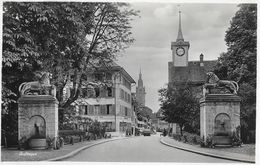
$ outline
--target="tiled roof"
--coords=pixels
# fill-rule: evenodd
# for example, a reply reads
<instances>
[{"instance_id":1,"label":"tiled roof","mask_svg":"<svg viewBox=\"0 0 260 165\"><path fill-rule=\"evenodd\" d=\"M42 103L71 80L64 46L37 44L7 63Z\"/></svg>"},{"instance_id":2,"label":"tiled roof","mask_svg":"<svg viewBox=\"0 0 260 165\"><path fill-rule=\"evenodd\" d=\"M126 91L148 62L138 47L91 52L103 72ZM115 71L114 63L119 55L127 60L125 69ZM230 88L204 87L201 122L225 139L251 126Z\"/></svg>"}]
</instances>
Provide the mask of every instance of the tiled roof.
<instances>
[{"instance_id":1,"label":"tiled roof","mask_svg":"<svg viewBox=\"0 0 260 165\"><path fill-rule=\"evenodd\" d=\"M171 82L180 83L187 82L193 84L203 84L206 78L206 73L213 70L213 69L217 62L216 60L212 61L203 61L204 66L200 66L200 62L198 61L189 61L188 63L188 67L173 67L171 62L170 64L171 68L170 67L170 72Z\"/></svg>"}]
</instances>

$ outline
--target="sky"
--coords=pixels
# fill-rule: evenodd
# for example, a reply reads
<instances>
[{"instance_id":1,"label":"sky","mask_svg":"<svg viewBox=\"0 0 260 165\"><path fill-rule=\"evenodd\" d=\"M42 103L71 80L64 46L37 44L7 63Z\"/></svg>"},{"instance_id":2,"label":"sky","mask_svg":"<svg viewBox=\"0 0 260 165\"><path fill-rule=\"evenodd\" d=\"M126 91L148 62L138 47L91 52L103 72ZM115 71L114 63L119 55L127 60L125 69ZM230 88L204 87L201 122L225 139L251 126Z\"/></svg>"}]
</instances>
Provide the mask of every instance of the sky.
<instances>
[{"instance_id":1,"label":"sky","mask_svg":"<svg viewBox=\"0 0 260 165\"><path fill-rule=\"evenodd\" d=\"M118 57L117 63L125 69L134 79L137 83L140 70L141 69L143 81L146 91L146 106L150 107L156 113L160 107L158 91L160 88L165 87L168 82L168 62L172 61L171 42L176 41L178 30L178 11L181 10L182 23L182 31L184 40L190 42L189 57L189 61L194 61L199 60L199 56L202 52L204 55L204 60L216 60L222 52L226 52L227 48L224 41L225 33L229 26L232 18L238 9L237 4L195 4L187 3L183 4L169 3L154 3L145 2L140 3L132 3L132 8L140 11L140 18L135 18L132 22L132 31L135 42ZM135 92L135 87L133 84L132 92Z\"/></svg>"}]
</instances>

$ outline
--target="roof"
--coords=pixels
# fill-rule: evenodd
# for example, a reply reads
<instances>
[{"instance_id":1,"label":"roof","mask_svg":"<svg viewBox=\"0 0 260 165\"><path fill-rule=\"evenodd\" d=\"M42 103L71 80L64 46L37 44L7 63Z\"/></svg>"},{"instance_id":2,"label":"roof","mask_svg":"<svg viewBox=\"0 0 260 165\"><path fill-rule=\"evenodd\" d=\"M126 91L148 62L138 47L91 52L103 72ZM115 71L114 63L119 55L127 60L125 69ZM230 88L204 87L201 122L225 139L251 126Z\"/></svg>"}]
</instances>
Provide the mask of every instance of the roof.
<instances>
[{"instance_id":1,"label":"roof","mask_svg":"<svg viewBox=\"0 0 260 165\"><path fill-rule=\"evenodd\" d=\"M188 67L173 67L171 62L168 64L171 66L170 71L171 82L179 84L186 82L189 84L194 85L201 85L205 82L206 78L206 73L210 71L213 71L215 64L216 66L217 60L211 61L203 61L204 66L200 66L200 61L189 61L188 63Z\"/></svg>"},{"instance_id":2,"label":"roof","mask_svg":"<svg viewBox=\"0 0 260 165\"><path fill-rule=\"evenodd\" d=\"M131 83L136 83L134 79L128 74L124 68L120 66L116 63L113 61L109 61L111 62L106 63L106 66L99 67L98 71L107 71L111 70L112 71L118 71L124 75L129 81Z\"/></svg>"}]
</instances>

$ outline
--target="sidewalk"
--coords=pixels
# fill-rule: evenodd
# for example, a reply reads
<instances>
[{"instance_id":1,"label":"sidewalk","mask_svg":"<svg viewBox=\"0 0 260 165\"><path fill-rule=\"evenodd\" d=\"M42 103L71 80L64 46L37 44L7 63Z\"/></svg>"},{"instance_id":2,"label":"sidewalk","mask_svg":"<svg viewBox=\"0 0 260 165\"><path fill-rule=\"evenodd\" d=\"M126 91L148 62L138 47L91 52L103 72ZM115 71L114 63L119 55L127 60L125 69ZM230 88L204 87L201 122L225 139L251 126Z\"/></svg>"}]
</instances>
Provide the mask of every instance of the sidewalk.
<instances>
[{"instance_id":1,"label":"sidewalk","mask_svg":"<svg viewBox=\"0 0 260 165\"><path fill-rule=\"evenodd\" d=\"M249 163L255 163L255 155L251 153L249 154L243 154L239 153L231 152L224 151L224 148L213 148L215 149L209 148L202 148L198 145L192 145L177 141L172 138L168 137L164 137L160 139L160 142L165 145L183 150L199 154L213 157L231 160Z\"/></svg>"},{"instance_id":2,"label":"sidewalk","mask_svg":"<svg viewBox=\"0 0 260 165\"><path fill-rule=\"evenodd\" d=\"M4 161L52 161L61 160L67 158L76 154L85 149L93 146L98 144L105 143L110 141L119 140L127 138L131 138L129 137L114 137L110 139L103 139L87 141L76 143L74 143L74 145L67 144L69 145L65 145L59 150L28 150L20 151L22 150L17 150L17 148L7 148L9 149L3 148L1 150L1 160Z\"/></svg>"}]
</instances>

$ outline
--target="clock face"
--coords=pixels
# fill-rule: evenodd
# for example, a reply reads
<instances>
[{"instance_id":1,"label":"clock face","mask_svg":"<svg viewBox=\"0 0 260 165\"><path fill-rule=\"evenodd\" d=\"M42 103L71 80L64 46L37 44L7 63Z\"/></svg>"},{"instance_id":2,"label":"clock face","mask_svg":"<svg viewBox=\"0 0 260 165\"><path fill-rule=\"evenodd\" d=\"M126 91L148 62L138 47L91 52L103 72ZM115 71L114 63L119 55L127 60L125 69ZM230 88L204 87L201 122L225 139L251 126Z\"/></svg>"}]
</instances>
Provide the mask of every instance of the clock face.
<instances>
[{"instance_id":1,"label":"clock face","mask_svg":"<svg viewBox=\"0 0 260 165\"><path fill-rule=\"evenodd\" d=\"M179 56L183 56L185 53L185 49L182 47L178 47L176 50L176 54Z\"/></svg>"}]
</instances>

